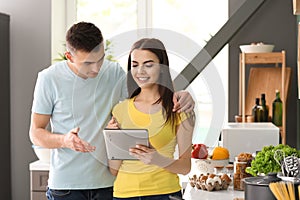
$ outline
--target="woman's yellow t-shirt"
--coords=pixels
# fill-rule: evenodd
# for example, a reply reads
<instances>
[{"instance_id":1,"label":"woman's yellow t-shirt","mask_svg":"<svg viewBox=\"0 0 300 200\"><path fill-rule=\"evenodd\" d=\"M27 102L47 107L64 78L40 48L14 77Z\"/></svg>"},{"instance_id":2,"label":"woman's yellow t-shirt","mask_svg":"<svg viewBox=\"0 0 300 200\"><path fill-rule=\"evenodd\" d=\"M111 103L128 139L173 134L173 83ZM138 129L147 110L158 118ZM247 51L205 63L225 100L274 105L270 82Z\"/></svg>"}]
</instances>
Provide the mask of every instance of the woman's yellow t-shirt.
<instances>
[{"instance_id":1,"label":"woman's yellow t-shirt","mask_svg":"<svg viewBox=\"0 0 300 200\"><path fill-rule=\"evenodd\" d=\"M124 160L120 168L116 179L114 183L114 197L127 198L125 197L143 196L161 194L166 194L179 191L180 190L179 179L177 175L155 165L146 165L140 161L130 160ZM148 114L141 112L135 108L133 101L135 99L128 99L116 105L113 110L113 114L123 129L128 128L140 128L147 129L149 133L149 139L152 146L161 154L172 159L177 142L176 139L176 129L172 127L171 123L165 123L165 120L161 111L152 114ZM185 114L180 114L178 124L186 118Z\"/></svg>"}]
</instances>

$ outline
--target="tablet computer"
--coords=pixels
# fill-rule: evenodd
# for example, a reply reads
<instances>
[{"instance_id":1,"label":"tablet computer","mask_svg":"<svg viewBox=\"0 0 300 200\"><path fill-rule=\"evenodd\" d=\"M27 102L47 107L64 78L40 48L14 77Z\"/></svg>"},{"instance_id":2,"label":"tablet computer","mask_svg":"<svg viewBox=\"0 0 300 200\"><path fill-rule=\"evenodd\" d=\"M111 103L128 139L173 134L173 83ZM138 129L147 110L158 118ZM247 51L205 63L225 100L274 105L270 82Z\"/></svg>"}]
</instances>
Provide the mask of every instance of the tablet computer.
<instances>
[{"instance_id":1,"label":"tablet computer","mask_svg":"<svg viewBox=\"0 0 300 200\"><path fill-rule=\"evenodd\" d=\"M129 154L129 148L135 147L138 144L149 146L149 141L148 130L146 129L105 129L103 130L105 142L108 159L115 160L137 160L137 159Z\"/></svg>"}]
</instances>

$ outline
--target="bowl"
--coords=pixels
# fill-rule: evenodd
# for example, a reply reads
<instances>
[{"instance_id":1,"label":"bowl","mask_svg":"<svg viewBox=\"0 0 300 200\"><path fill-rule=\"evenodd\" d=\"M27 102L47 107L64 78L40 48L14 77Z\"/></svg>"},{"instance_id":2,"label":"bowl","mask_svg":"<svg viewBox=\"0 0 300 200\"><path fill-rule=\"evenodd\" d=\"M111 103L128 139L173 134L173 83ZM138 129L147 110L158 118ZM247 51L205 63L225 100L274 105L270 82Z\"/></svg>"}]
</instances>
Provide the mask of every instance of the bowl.
<instances>
[{"instance_id":1,"label":"bowl","mask_svg":"<svg viewBox=\"0 0 300 200\"><path fill-rule=\"evenodd\" d=\"M219 167L221 166L226 167L229 163L229 159L220 160L206 159L198 159L192 158L191 162L192 166L191 172L192 172L195 174L209 174L214 173L214 169L215 167Z\"/></svg>"},{"instance_id":2,"label":"bowl","mask_svg":"<svg viewBox=\"0 0 300 200\"><path fill-rule=\"evenodd\" d=\"M248 53L263 53L272 52L274 48L274 45L270 44L256 43L252 43L254 44L246 45L240 45L241 52Z\"/></svg>"},{"instance_id":3,"label":"bowl","mask_svg":"<svg viewBox=\"0 0 300 200\"><path fill-rule=\"evenodd\" d=\"M49 163L50 161L50 149L34 145L32 145L32 147L36 155L41 162L44 162Z\"/></svg>"},{"instance_id":4,"label":"bowl","mask_svg":"<svg viewBox=\"0 0 300 200\"><path fill-rule=\"evenodd\" d=\"M246 115L245 118L245 122L254 122L254 117L251 115ZM235 122L240 122L238 123L242 122L242 115L235 115Z\"/></svg>"}]
</instances>

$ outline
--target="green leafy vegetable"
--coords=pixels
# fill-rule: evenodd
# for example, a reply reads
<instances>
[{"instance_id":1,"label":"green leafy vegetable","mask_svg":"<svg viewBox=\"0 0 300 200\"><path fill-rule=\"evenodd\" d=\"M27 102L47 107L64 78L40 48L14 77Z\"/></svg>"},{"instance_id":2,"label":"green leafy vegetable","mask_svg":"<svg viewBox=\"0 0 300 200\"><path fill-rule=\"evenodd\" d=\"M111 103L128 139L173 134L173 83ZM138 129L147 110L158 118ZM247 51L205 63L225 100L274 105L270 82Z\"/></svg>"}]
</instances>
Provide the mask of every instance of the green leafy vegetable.
<instances>
[{"instance_id":1,"label":"green leafy vegetable","mask_svg":"<svg viewBox=\"0 0 300 200\"><path fill-rule=\"evenodd\" d=\"M257 154L255 158L251 163L251 167L246 167L246 172L254 176L256 176L260 173L267 174L271 172L279 172L281 171L281 167L278 162L274 159L274 154L276 150L280 150L284 153L280 154L276 154L276 158L281 162L284 158L285 157L293 155L300 157L300 151L287 145L280 144L276 146L270 145L271 146L266 146L258 153Z\"/></svg>"}]
</instances>

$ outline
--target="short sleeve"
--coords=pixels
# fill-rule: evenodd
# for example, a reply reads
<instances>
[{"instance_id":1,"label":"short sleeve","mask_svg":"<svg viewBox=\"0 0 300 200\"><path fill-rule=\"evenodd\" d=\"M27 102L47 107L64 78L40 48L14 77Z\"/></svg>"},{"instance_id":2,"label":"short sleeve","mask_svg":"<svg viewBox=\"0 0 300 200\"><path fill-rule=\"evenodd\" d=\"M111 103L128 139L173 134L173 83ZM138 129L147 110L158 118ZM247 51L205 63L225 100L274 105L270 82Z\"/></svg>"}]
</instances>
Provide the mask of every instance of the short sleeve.
<instances>
[{"instance_id":1,"label":"short sleeve","mask_svg":"<svg viewBox=\"0 0 300 200\"><path fill-rule=\"evenodd\" d=\"M187 119L193 116L192 115L191 113L180 112L182 113L177 114L177 121L176 125L179 125L180 124Z\"/></svg>"},{"instance_id":2,"label":"short sleeve","mask_svg":"<svg viewBox=\"0 0 300 200\"><path fill-rule=\"evenodd\" d=\"M37 79L34 91L33 101L32 108L32 112L42 114L52 114L53 108L53 99L50 91L51 89L49 82L46 77L44 73L40 72Z\"/></svg>"}]
</instances>

